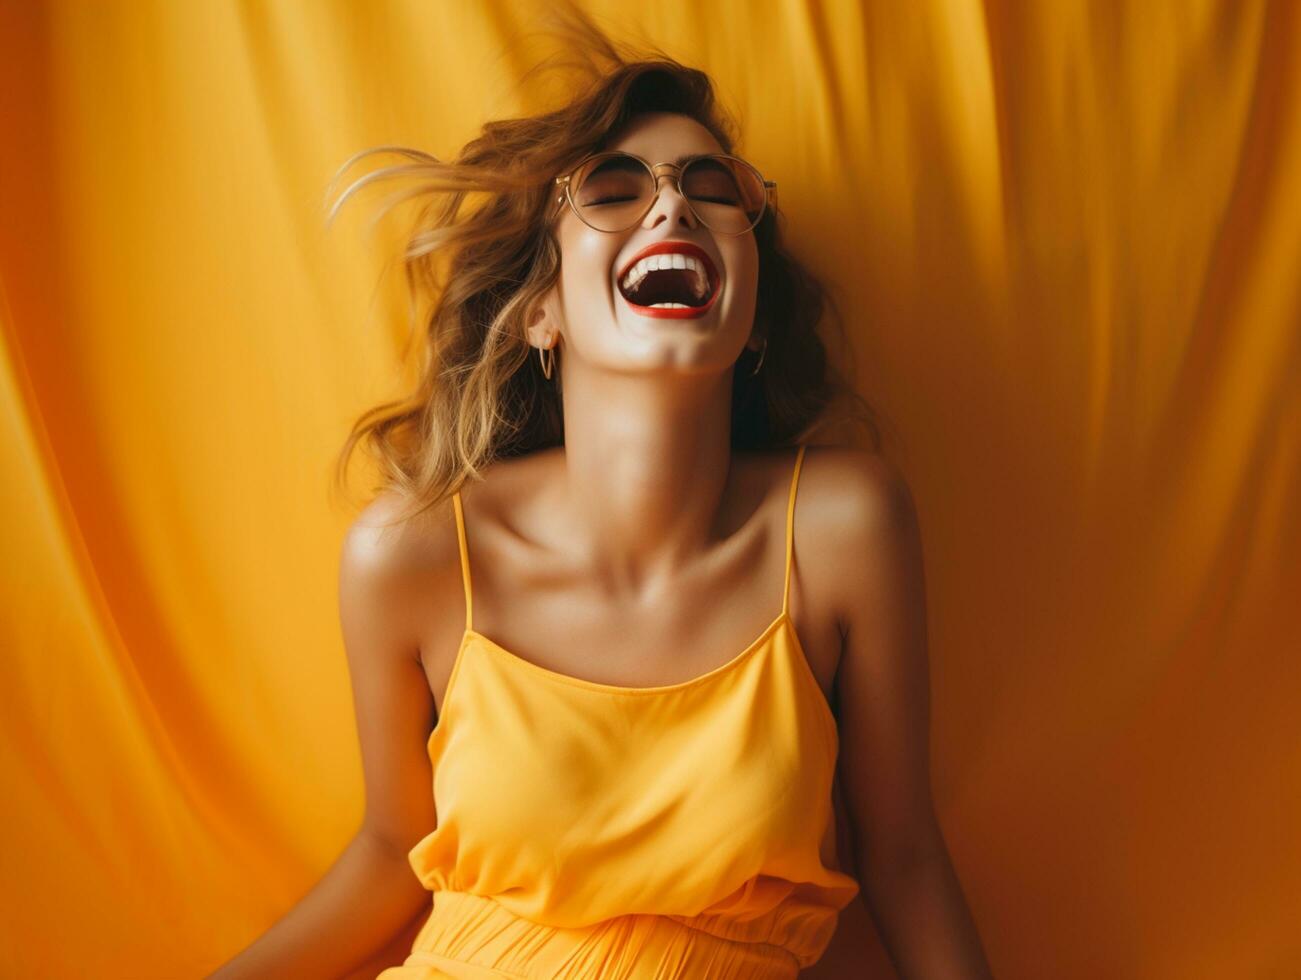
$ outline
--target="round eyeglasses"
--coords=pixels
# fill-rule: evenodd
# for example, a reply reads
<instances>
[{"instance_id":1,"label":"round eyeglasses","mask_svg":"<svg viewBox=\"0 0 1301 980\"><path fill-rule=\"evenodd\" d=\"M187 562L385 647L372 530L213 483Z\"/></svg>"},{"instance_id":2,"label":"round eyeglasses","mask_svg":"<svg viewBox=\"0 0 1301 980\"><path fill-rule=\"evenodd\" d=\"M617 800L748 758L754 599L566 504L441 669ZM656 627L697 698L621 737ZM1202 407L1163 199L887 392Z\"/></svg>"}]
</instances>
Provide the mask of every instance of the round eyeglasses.
<instances>
[{"instance_id":1,"label":"round eyeglasses","mask_svg":"<svg viewBox=\"0 0 1301 980\"><path fill-rule=\"evenodd\" d=\"M738 157L724 154L703 154L683 158L678 165L664 162L653 166L638 156L621 150L596 153L582 161L569 173L555 178L555 183L564 189L556 199L561 209L567 201L574 213L587 225L602 232L623 232L638 224L650 210L658 195L661 178L673 179L694 216L711 231L728 236L743 235L758 224L768 206L770 193L775 197L777 182L765 180L755 167Z\"/></svg>"}]
</instances>

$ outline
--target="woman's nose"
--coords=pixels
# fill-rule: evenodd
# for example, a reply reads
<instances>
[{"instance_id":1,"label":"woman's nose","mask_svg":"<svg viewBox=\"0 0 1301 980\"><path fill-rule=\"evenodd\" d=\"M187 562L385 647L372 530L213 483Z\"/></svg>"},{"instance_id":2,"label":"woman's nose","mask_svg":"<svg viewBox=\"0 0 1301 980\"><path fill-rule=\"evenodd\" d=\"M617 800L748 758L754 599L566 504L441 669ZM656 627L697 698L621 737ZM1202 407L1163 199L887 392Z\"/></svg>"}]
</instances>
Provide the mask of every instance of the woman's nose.
<instances>
[{"instance_id":1,"label":"woman's nose","mask_svg":"<svg viewBox=\"0 0 1301 980\"><path fill-rule=\"evenodd\" d=\"M695 227L696 219L680 189L677 179L674 175L666 173L657 175L657 190L655 199L644 223L644 227L654 227L663 215L672 223L685 220L687 227Z\"/></svg>"}]
</instances>

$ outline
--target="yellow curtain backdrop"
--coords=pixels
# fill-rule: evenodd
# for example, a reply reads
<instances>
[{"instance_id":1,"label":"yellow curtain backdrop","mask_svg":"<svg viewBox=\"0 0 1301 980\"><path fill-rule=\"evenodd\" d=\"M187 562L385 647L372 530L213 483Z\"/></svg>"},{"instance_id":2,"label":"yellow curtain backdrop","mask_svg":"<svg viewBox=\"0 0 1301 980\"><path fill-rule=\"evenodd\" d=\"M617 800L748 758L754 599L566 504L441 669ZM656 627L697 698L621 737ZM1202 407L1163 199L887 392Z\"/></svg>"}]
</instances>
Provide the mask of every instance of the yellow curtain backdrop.
<instances>
[{"instance_id":1,"label":"yellow curtain backdrop","mask_svg":"<svg viewBox=\"0 0 1301 980\"><path fill-rule=\"evenodd\" d=\"M791 247L831 284L847 314L863 391L895 424L888 452L908 474L922 517L929 586L936 800L955 861L999 978L1205 978L1301 976L1301 688L1301 4L1260 0L831 2L584 3L618 37L643 37L712 74L743 127L742 153L778 183ZM0 971L4 976L201 977L265 929L321 876L361 819L361 772L335 596L338 546L351 512L326 492L332 458L353 416L397 390L407 308L393 260L400 224L366 235L367 198L326 233L319 206L329 175L358 148L396 142L450 155L487 119L543 109L543 92L512 87L548 42L518 43L543 6L500 2L0 3L0 309L1 777L5 790ZM836 976L864 950L878 976L889 976L862 906L851 907L817 976Z\"/></svg>"}]
</instances>

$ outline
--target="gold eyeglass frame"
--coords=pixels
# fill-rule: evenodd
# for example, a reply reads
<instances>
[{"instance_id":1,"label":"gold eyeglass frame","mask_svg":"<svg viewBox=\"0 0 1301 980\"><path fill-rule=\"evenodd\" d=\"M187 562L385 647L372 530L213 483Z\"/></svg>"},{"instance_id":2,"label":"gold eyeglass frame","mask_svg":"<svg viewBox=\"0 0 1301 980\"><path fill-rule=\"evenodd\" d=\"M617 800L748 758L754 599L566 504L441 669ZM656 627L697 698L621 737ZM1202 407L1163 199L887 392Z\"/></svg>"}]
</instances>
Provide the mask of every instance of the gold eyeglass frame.
<instances>
[{"instance_id":1,"label":"gold eyeglass frame","mask_svg":"<svg viewBox=\"0 0 1301 980\"><path fill-rule=\"evenodd\" d=\"M740 157L721 153L692 154L681 166L666 162L653 165L641 157L626 151L613 150L590 154L564 174L555 178L554 183L563 189L557 198L558 207L552 216L552 221L561 212L566 202L578 219L595 230L604 231L585 219L572 198L572 178L582 168L595 159L602 157L624 156L635 160L645 166L653 179L655 190L645 209L624 228L607 233L616 234L634 227L643 220L658 200L661 179L669 178L695 218L712 232L728 237L734 237L748 233L759 223L770 208L775 208L777 183L766 179L754 165ZM734 161L747 168L755 174L764 190L764 201L753 222L743 231L731 233L716 231L697 212L690 198L682 192L680 181L683 170L698 159L715 158Z\"/></svg>"}]
</instances>

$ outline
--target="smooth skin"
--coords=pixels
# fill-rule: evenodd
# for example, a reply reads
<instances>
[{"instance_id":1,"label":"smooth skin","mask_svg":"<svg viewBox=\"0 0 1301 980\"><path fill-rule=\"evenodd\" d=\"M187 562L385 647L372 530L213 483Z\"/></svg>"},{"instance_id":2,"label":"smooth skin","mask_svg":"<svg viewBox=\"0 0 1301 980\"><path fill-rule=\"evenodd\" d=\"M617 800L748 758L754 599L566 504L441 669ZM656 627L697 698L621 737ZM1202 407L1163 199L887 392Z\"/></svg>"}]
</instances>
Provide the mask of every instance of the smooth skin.
<instances>
[{"instance_id":1,"label":"smooth skin","mask_svg":"<svg viewBox=\"0 0 1301 980\"><path fill-rule=\"evenodd\" d=\"M736 453L730 447L731 370L744 348L761 344L752 334L759 260L753 235L721 237L699 223L669 180L647 215L626 233L590 229L566 206L554 220L562 257L561 278L533 312L527 338L537 348L554 348L564 390L565 446L493 464L462 490L475 601L475 629L548 670L607 684L641 687L679 683L721 666L758 636L780 609L786 504L794 452ZM992 976L933 809L929 760L929 678L921 537L912 496L898 469L881 457L850 449L810 447L800 478L790 612L811 667L839 722L838 778L853 834L854 877L901 980L975 980ZM364 769L365 817L357 835L320 883L274 927L213 977L340 976L384 962L376 954L428 913L430 898L406 863L406 853L437 824L426 747L462 639L465 619L458 547L450 504L384 531L402 501L386 491L359 515L346 536L341 556L340 605ZM723 277L723 294L704 318L656 319L635 315L617 292L616 274L639 249L666 238L691 242L708 251ZM633 118L612 145L655 163L722 149L707 129L685 115L650 113Z\"/></svg>"}]
</instances>

